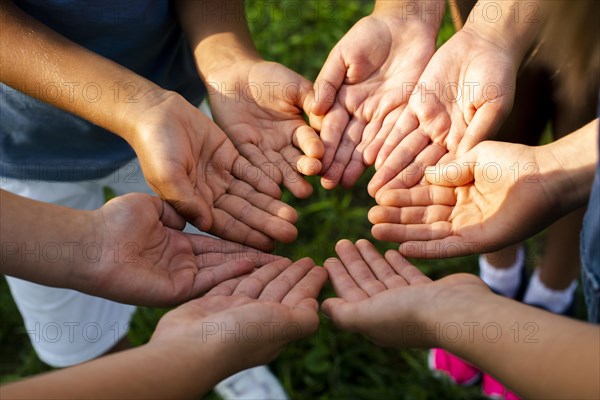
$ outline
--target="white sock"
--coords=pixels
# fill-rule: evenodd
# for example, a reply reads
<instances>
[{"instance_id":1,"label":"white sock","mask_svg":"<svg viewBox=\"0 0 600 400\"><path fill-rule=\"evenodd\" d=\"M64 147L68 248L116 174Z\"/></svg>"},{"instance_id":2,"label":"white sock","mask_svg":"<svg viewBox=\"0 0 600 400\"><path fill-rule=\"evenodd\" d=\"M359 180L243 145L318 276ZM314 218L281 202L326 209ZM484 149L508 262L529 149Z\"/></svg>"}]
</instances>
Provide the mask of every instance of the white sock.
<instances>
[{"instance_id":1,"label":"white sock","mask_svg":"<svg viewBox=\"0 0 600 400\"><path fill-rule=\"evenodd\" d=\"M521 281L522 268L524 268L525 258L525 252L522 246L518 250L515 262L509 268L497 268L493 266L485 259L483 255L479 256L480 276L481 279L496 292L506 297L513 298L515 297L519 288Z\"/></svg>"},{"instance_id":2,"label":"white sock","mask_svg":"<svg viewBox=\"0 0 600 400\"><path fill-rule=\"evenodd\" d=\"M560 290L555 290L547 287L539 278L540 271L537 267L530 280L523 302L527 304L542 306L552 312L557 313L561 313L565 311L571 303L577 286L577 280L574 280L566 289Z\"/></svg>"}]
</instances>

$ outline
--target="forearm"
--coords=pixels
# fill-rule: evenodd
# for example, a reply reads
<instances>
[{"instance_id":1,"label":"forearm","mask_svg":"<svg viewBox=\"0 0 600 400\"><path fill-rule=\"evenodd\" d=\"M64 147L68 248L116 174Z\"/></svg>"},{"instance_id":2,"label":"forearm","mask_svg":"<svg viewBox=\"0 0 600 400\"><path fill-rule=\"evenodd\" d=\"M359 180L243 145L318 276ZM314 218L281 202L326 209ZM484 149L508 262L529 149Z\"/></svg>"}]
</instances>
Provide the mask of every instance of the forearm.
<instances>
[{"instance_id":1,"label":"forearm","mask_svg":"<svg viewBox=\"0 0 600 400\"><path fill-rule=\"evenodd\" d=\"M205 82L209 82L211 71L230 65L242 59L261 60L260 55L254 46L244 13L244 0L231 0L227 1L213 0L194 1L186 0L179 0L176 6L179 19L187 36L193 51L199 73Z\"/></svg>"},{"instance_id":2,"label":"forearm","mask_svg":"<svg viewBox=\"0 0 600 400\"><path fill-rule=\"evenodd\" d=\"M46 285L75 288L76 282L86 279L82 277L88 272L89 260L94 259L98 256L99 244L94 232L91 212L71 209L28 199L0 190L0 213L3 219L0 225L1 239L1 260L0 273Z\"/></svg>"},{"instance_id":3,"label":"forearm","mask_svg":"<svg viewBox=\"0 0 600 400\"><path fill-rule=\"evenodd\" d=\"M0 44L0 81L31 96L77 115L117 134L128 140L134 130L135 117L134 113L142 111L149 105L158 100L163 91L157 85L114 62L82 47L57 33L22 11L11 2L3 1L0 13L2 32L2 40ZM64 90L65 94L58 96L55 90L39 90L49 83Z\"/></svg>"},{"instance_id":4,"label":"forearm","mask_svg":"<svg viewBox=\"0 0 600 400\"><path fill-rule=\"evenodd\" d=\"M515 65L520 65L525 55L529 51L542 28L544 16L544 2L540 0L495 1L491 0L479 0L473 8L462 30L470 32L503 48L512 55Z\"/></svg>"},{"instance_id":5,"label":"forearm","mask_svg":"<svg viewBox=\"0 0 600 400\"><path fill-rule=\"evenodd\" d=\"M484 296L472 296L455 293L444 302L439 303L439 308L430 303L426 325L430 331L436 332L436 341L433 345L444 348L476 365L502 382L525 398L599 398L600 388L597 379L600 369L597 358L600 353L600 327L556 315L491 293Z\"/></svg>"},{"instance_id":6,"label":"forearm","mask_svg":"<svg viewBox=\"0 0 600 400\"><path fill-rule=\"evenodd\" d=\"M192 348L184 347L178 344L167 344L155 345L151 343L134 349L107 356L76 366L27 379L1 387L2 399L23 398L31 399L38 398L55 398L72 399L95 398L198 398L209 391L223 377L217 372L221 369L215 366L215 357L211 357L206 346L198 346L196 342Z\"/></svg>"},{"instance_id":7,"label":"forearm","mask_svg":"<svg viewBox=\"0 0 600 400\"><path fill-rule=\"evenodd\" d=\"M541 176L552 198L557 199L556 206L562 214L566 214L578 208L586 205L589 198L598 160L598 118L580 129L553 143L535 149Z\"/></svg>"},{"instance_id":8,"label":"forearm","mask_svg":"<svg viewBox=\"0 0 600 400\"><path fill-rule=\"evenodd\" d=\"M428 0L424 1L396 0L376 0L374 8L373 15L389 16L399 18L401 23L417 23L428 29L428 30L435 40L444 17L445 7L445 0Z\"/></svg>"}]
</instances>

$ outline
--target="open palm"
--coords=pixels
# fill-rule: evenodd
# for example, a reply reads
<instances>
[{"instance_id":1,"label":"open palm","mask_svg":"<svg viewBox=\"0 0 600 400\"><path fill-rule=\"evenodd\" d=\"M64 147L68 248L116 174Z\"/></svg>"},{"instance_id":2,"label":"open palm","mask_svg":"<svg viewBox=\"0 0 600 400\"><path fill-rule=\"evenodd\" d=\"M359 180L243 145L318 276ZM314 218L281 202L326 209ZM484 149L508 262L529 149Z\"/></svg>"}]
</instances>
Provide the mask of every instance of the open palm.
<instances>
[{"instance_id":1,"label":"open palm","mask_svg":"<svg viewBox=\"0 0 600 400\"><path fill-rule=\"evenodd\" d=\"M241 245L208 236L181 233L186 221L164 200L146 194L134 193L115 198L93 213L95 221L98 254L87 250L93 272L81 290L122 302L150 306L161 306L177 304L205 293L221 282L247 273L256 267L280 258Z\"/></svg>"},{"instance_id":2,"label":"open palm","mask_svg":"<svg viewBox=\"0 0 600 400\"><path fill-rule=\"evenodd\" d=\"M273 240L289 242L295 239L297 232L293 224L297 217L294 209L278 200L281 192L277 184L259 169L253 166L239 154L232 143L216 124L178 95L172 94L143 114L138 125L138 132L132 145L139 158L143 173L151 188L162 198L168 201L179 213L196 226L223 238L265 250L273 249Z\"/></svg>"},{"instance_id":3,"label":"open palm","mask_svg":"<svg viewBox=\"0 0 600 400\"><path fill-rule=\"evenodd\" d=\"M341 182L344 187L353 186L365 169L364 150L379 131L386 126L386 119L395 121L399 113L388 117L392 110L405 106L413 87L435 51L435 37L437 32L432 32L431 28L420 21L408 24L399 17L372 15L362 19L352 27L331 51L315 83L315 102L311 110L311 124L320 130L320 135L325 145L325 154L323 158L322 185L326 188L332 188Z\"/></svg>"},{"instance_id":4,"label":"open palm","mask_svg":"<svg viewBox=\"0 0 600 400\"><path fill-rule=\"evenodd\" d=\"M391 131L382 133L366 151L378 154L374 165L378 170L369 185L369 192L373 197L385 184L389 188L409 187L418 183L425 168L407 168L412 165L421 166L435 165L447 152L457 155L461 155L482 141L493 136L499 129L512 107L516 81L517 67L510 52L497 44L487 41L472 31L465 28L458 32L435 53L419 80L419 84L410 97L409 104Z\"/></svg>"},{"instance_id":5,"label":"open palm","mask_svg":"<svg viewBox=\"0 0 600 400\"><path fill-rule=\"evenodd\" d=\"M321 169L320 159L323 154L323 145L317 134L303 119L303 112L305 100L312 89L311 83L303 77L278 63L252 60L238 63L227 68L222 68L211 75L211 82L207 82L211 107L216 122L227 134L241 154L279 184L283 183L295 196L302 198L308 197L312 191L312 187L301 175L316 175Z\"/></svg>"},{"instance_id":6,"label":"open palm","mask_svg":"<svg viewBox=\"0 0 600 400\"><path fill-rule=\"evenodd\" d=\"M430 169L425 176L430 184L415 186L409 189L391 189L378 193L378 205L369 212L369 220L376 225L371 230L377 239L401 243L400 250L404 255L428 258L449 257L474 253L494 251L520 241L539 231L555 219L553 210L559 210L551 190L545 182L548 178L538 168L547 164L538 162L539 154L535 148L520 145L496 142L483 142L462 157L449 164Z\"/></svg>"}]
</instances>

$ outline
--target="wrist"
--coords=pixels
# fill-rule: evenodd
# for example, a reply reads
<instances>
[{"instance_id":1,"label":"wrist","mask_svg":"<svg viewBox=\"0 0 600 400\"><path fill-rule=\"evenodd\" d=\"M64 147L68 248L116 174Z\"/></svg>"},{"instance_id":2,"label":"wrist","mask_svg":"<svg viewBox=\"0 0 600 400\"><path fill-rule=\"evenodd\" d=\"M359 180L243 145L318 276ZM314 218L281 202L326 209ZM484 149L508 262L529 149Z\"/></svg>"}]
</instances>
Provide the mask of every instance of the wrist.
<instances>
[{"instance_id":1,"label":"wrist","mask_svg":"<svg viewBox=\"0 0 600 400\"><path fill-rule=\"evenodd\" d=\"M428 39L435 43L444 15L445 1L433 0L432 1L416 2L378 1L370 17L386 19L392 35L406 35L408 30L412 31L422 39Z\"/></svg>"},{"instance_id":2,"label":"wrist","mask_svg":"<svg viewBox=\"0 0 600 400\"><path fill-rule=\"evenodd\" d=\"M580 207L585 205L590 193L591 184L594 176L594 168L589 166L580 166L574 165L574 161L578 159L577 150L566 144L559 141L534 148L536 163L540 171L541 182L544 192L547 193L553 205L553 209L558 211L560 215L564 215Z\"/></svg>"},{"instance_id":3,"label":"wrist","mask_svg":"<svg viewBox=\"0 0 600 400\"><path fill-rule=\"evenodd\" d=\"M175 95L175 93L164 89L152 83L140 85L136 87L137 92L135 98L125 104L120 110L118 117L119 128L115 130L117 134L128 142L133 147L134 138L138 130L142 115L152 108L161 103L171 96Z\"/></svg>"},{"instance_id":4,"label":"wrist","mask_svg":"<svg viewBox=\"0 0 600 400\"><path fill-rule=\"evenodd\" d=\"M541 6L539 2L535 0L525 5L520 3L487 1L478 1L472 10L462 30L503 49L513 58L516 65L520 65L525 55L529 51L541 29L542 23ZM521 8L535 7L535 13L527 13ZM492 18L489 14L493 12L496 17Z\"/></svg>"},{"instance_id":5,"label":"wrist","mask_svg":"<svg viewBox=\"0 0 600 400\"><path fill-rule=\"evenodd\" d=\"M396 1L380 0L375 3L374 9L371 15L375 17L388 17L394 19L398 27L409 25L413 25L418 26L429 33L428 36L433 36L433 40L435 40L444 17L445 7L445 0L432 0L416 2L417 1Z\"/></svg>"}]
</instances>

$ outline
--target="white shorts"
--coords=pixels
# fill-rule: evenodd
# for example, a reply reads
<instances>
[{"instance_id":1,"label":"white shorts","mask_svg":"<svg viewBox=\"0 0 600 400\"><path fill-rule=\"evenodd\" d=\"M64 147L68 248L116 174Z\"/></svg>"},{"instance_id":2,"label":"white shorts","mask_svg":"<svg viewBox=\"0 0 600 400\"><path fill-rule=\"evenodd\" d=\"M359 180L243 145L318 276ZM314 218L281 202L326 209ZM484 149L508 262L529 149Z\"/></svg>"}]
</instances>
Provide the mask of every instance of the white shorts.
<instances>
[{"instance_id":1,"label":"white shorts","mask_svg":"<svg viewBox=\"0 0 600 400\"><path fill-rule=\"evenodd\" d=\"M122 304L68 289L48 287L11 277L6 277L14 300L23 318L26 329L35 350L41 360L54 367L65 367L84 362L102 355L108 351L127 334L130 321L136 306ZM135 192L154 194L144 179L138 160L134 159L108 176L94 181L58 182L13 179L0 176L0 188L18 195L36 200L84 210L94 210L104 205L104 187L109 187L118 195ZM197 229L188 224L185 231L199 233ZM206 108L200 108L206 112Z\"/></svg>"}]
</instances>

